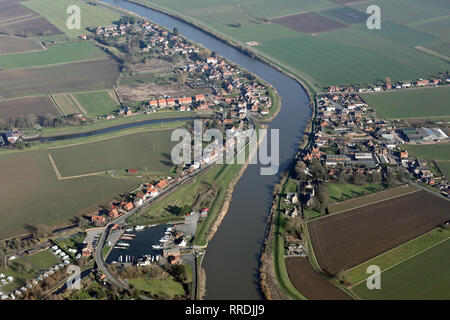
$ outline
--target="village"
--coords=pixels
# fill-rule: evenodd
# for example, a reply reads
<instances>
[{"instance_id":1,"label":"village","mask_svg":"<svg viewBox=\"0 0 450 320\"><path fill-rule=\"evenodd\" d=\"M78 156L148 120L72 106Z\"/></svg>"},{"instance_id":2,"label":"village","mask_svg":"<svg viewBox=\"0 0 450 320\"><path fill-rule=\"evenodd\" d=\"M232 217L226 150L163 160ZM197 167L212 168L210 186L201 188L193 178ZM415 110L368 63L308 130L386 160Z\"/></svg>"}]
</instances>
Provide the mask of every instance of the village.
<instances>
[{"instance_id":1,"label":"village","mask_svg":"<svg viewBox=\"0 0 450 320\"><path fill-rule=\"evenodd\" d=\"M94 39L101 44L106 44L135 57L134 64L152 59L167 60L175 66L169 76L177 78L179 82L188 86L194 90L207 88L212 94L196 94L192 96L171 96L166 95L154 96L146 101L128 106L124 106L117 114L104 115L103 118L113 119L117 116L121 117L166 110L187 111L210 111L215 110L228 112L228 116L239 117L248 110L255 117L268 116L273 105L273 91L259 79L215 54L199 47L191 43L179 35L176 29L170 32L156 25L144 20L140 21L133 21L115 26L97 27ZM129 48L124 48L127 41L135 41L138 46L137 52Z\"/></svg>"}]
</instances>

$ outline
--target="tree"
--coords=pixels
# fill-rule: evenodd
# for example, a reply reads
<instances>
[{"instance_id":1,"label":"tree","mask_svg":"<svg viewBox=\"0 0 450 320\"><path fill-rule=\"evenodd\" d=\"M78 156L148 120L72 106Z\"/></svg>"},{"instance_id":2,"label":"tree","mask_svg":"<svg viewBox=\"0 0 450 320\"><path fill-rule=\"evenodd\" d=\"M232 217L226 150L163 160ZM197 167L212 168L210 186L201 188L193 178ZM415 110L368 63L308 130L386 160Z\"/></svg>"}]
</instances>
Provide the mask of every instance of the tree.
<instances>
[{"instance_id":1,"label":"tree","mask_svg":"<svg viewBox=\"0 0 450 320\"><path fill-rule=\"evenodd\" d=\"M175 36L178 36L179 35L179 31L177 27L174 27L173 30L172 34Z\"/></svg>"}]
</instances>

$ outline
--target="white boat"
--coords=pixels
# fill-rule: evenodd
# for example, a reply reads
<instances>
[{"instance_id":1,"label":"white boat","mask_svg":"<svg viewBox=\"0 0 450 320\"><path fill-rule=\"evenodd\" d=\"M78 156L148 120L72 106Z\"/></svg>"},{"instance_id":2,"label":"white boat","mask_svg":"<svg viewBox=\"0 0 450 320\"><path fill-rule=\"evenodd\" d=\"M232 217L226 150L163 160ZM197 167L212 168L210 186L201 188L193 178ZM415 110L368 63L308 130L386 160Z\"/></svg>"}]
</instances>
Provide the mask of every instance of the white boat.
<instances>
[{"instance_id":1,"label":"white boat","mask_svg":"<svg viewBox=\"0 0 450 320\"><path fill-rule=\"evenodd\" d=\"M124 242L120 242L115 245L120 246L128 247L131 245L129 244Z\"/></svg>"},{"instance_id":2,"label":"white boat","mask_svg":"<svg viewBox=\"0 0 450 320\"><path fill-rule=\"evenodd\" d=\"M166 235L171 235L171 232L166 231L165 234Z\"/></svg>"},{"instance_id":3,"label":"white boat","mask_svg":"<svg viewBox=\"0 0 450 320\"><path fill-rule=\"evenodd\" d=\"M162 246L160 245L152 245L152 248L157 250L162 249Z\"/></svg>"},{"instance_id":4,"label":"white boat","mask_svg":"<svg viewBox=\"0 0 450 320\"><path fill-rule=\"evenodd\" d=\"M132 232L133 230L133 228L128 228L130 229L126 229L126 232Z\"/></svg>"},{"instance_id":5,"label":"white boat","mask_svg":"<svg viewBox=\"0 0 450 320\"><path fill-rule=\"evenodd\" d=\"M136 226L135 229L137 231L142 230L146 227L144 226Z\"/></svg>"},{"instance_id":6,"label":"white boat","mask_svg":"<svg viewBox=\"0 0 450 320\"><path fill-rule=\"evenodd\" d=\"M167 242L169 239L167 237L164 237L158 241L162 242Z\"/></svg>"},{"instance_id":7,"label":"white boat","mask_svg":"<svg viewBox=\"0 0 450 320\"><path fill-rule=\"evenodd\" d=\"M171 232L173 229L173 227L168 227L167 229L166 227L166 232Z\"/></svg>"}]
</instances>

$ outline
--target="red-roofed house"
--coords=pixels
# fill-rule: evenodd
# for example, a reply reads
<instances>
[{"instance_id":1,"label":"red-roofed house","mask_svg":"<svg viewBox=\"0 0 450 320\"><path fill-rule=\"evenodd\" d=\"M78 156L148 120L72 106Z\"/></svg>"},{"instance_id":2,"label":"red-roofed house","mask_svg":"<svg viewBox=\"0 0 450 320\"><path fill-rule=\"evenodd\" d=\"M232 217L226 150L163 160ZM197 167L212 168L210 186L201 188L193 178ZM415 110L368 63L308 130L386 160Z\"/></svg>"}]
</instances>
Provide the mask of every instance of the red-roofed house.
<instances>
[{"instance_id":1,"label":"red-roofed house","mask_svg":"<svg viewBox=\"0 0 450 320\"><path fill-rule=\"evenodd\" d=\"M133 203L131 202L126 203L123 207L123 208L125 211L129 211L133 209L134 207Z\"/></svg>"}]
</instances>

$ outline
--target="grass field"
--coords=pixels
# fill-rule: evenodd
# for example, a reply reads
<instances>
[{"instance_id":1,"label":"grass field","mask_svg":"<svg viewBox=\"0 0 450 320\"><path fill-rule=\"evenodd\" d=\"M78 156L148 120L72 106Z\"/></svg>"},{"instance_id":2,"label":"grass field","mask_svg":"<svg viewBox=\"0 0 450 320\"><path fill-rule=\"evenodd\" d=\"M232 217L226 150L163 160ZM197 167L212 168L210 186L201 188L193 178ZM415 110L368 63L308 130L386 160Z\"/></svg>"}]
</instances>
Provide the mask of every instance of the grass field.
<instances>
[{"instance_id":1,"label":"grass field","mask_svg":"<svg viewBox=\"0 0 450 320\"><path fill-rule=\"evenodd\" d=\"M359 296L364 299L384 299L388 300L395 299L430 299L445 300L450 299L450 275L448 271L450 268L450 256L448 253L450 250L450 240L447 240L381 273L381 290L368 290L365 281L352 290Z\"/></svg>"},{"instance_id":2,"label":"grass field","mask_svg":"<svg viewBox=\"0 0 450 320\"><path fill-rule=\"evenodd\" d=\"M392 188L368 194L364 196L359 196L355 198L344 201L337 202L329 206L330 213L334 213L343 211L347 210L361 206L370 204L375 202L384 200L387 198L393 197L401 195L415 191L417 189L412 187L406 186L401 186L396 188ZM363 189L366 193L368 192Z\"/></svg>"},{"instance_id":3,"label":"grass field","mask_svg":"<svg viewBox=\"0 0 450 320\"><path fill-rule=\"evenodd\" d=\"M179 0L137 0L143 3L149 3L185 16L198 23L233 40L242 44L249 41L257 41L262 45L252 48L295 73L301 75L318 86L365 83L383 79L387 76L395 80L409 80L426 77L440 71L446 71L448 67L445 61L417 50L413 47L420 45L437 45L447 38L445 13L449 6L438 0L433 0L429 7L417 0L373 1L354 4L345 7L334 1L290 1L263 0L256 2L248 0L237 3L205 0L195 0L187 2ZM337 19L346 24L346 28L314 35L308 35L277 24L266 22L270 19L286 15L291 15L305 12L311 12ZM365 13L367 6L372 3L380 3L384 13L388 10L389 19L383 19L382 30L368 30L365 25ZM419 24L427 22L424 28Z\"/></svg>"},{"instance_id":4,"label":"grass field","mask_svg":"<svg viewBox=\"0 0 450 320\"><path fill-rule=\"evenodd\" d=\"M450 161L438 161L438 164L441 171L444 176L448 179L450 179Z\"/></svg>"},{"instance_id":5,"label":"grass field","mask_svg":"<svg viewBox=\"0 0 450 320\"><path fill-rule=\"evenodd\" d=\"M76 113L82 113L82 112L74 101L70 95L66 94L56 94L58 95L54 95L54 97L55 101L61 110L65 115L68 115Z\"/></svg>"},{"instance_id":6,"label":"grass field","mask_svg":"<svg viewBox=\"0 0 450 320\"><path fill-rule=\"evenodd\" d=\"M64 43L48 47L47 50L43 50L35 52L5 55L0 55L0 68L7 69L22 68L40 66L64 63L78 61L101 58L106 57L106 54L92 43L90 42L74 42L72 43Z\"/></svg>"},{"instance_id":7,"label":"grass field","mask_svg":"<svg viewBox=\"0 0 450 320\"><path fill-rule=\"evenodd\" d=\"M171 130L162 130L154 129L154 131L125 135L120 137L94 142L71 146L71 145L48 150L52 156L62 176L74 176L110 170L123 170L131 168L143 170L147 173L156 175L167 174L172 167L172 163L170 157L171 150L175 143L170 141Z\"/></svg>"},{"instance_id":8,"label":"grass field","mask_svg":"<svg viewBox=\"0 0 450 320\"><path fill-rule=\"evenodd\" d=\"M379 191L383 189L381 185L377 184L368 184L361 186L345 183L346 184L334 183L327 183L327 188L329 197L334 201L341 201L346 200L366 194L373 193Z\"/></svg>"},{"instance_id":9,"label":"grass field","mask_svg":"<svg viewBox=\"0 0 450 320\"><path fill-rule=\"evenodd\" d=\"M147 292L153 295L157 295L171 299L178 296L184 296L185 292L182 284L172 279L158 279L140 278L135 279L130 279L126 281L137 289Z\"/></svg>"},{"instance_id":10,"label":"grass field","mask_svg":"<svg viewBox=\"0 0 450 320\"><path fill-rule=\"evenodd\" d=\"M1 44L0 51L0 55L7 54L23 52L38 50L42 50L42 47L36 42L29 39L22 38L3 35L0 35L0 40Z\"/></svg>"},{"instance_id":11,"label":"grass field","mask_svg":"<svg viewBox=\"0 0 450 320\"><path fill-rule=\"evenodd\" d=\"M119 67L116 62L110 59L102 59L93 61L74 62L61 65L46 66L24 69L16 69L0 71L0 97L9 98L57 93L97 90L112 88L119 74Z\"/></svg>"},{"instance_id":12,"label":"grass field","mask_svg":"<svg viewBox=\"0 0 450 320\"><path fill-rule=\"evenodd\" d=\"M52 226L63 224L75 216L91 213L102 205L109 203L115 197L133 190L143 180L132 177L120 176L115 178L103 175L91 176L67 180L58 181L48 156L49 152L46 148L50 147L67 145L69 143L84 143L112 137L118 137L124 134L154 129L155 124L96 136L39 144L20 152L0 152L0 200L3 204L0 216L3 222L0 226L0 239L27 232L29 225L35 226L40 223ZM134 163L139 161L147 163L149 171L153 169L153 165L158 169L165 166L165 163L152 162L147 159L127 158L119 151L117 157ZM141 155L150 155L151 160L159 158L153 153L153 145L140 152ZM163 128L173 128L181 126L184 122L175 122L163 125ZM105 165L109 161L118 164L117 160L107 158ZM67 147L67 153L74 154L72 147ZM76 168L81 168L87 163L82 161ZM93 142L100 150L103 145ZM167 147L154 146L156 150ZM20 170L11 170L11 168L20 168ZM154 141L161 143L155 137ZM98 167L102 163L93 165ZM107 144L110 140L104 140ZM161 125L156 125L157 129Z\"/></svg>"},{"instance_id":13,"label":"grass field","mask_svg":"<svg viewBox=\"0 0 450 320\"><path fill-rule=\"evenodd\" d=\"M80 93L74 94L74 96L88 114L92 116L98 116L107 114L112 112L116 110L119 106L117 102L113 100L109 92L105 91L99 91L95 92L90 92Z\"/></svg>"},{"instance_id":14,"label":"grass field","mask_svg":"<svg viewBox=\"0 0 450 320\"><path fill-rule=\"evenodd\" d=\"M401 262L415 254L416 254L428 248L437 243L450 237L450 229L439 228L412 240L379 256L369 260L345 272L344 274L347 280L353 285L354 285L366 279L369 275L366 271L368 266L373 265L378 265L382 271L396 264Z\"/></svg>"},{"instance_id":15,"label":"grass field","mask_svg":"<svg viewBox=\"0 0 450 320\"><path fill-rule=\"evenodd\" d=\"M395 92L391 92L376 94L363 94L362 96L364 100L380 114L387 119L408 118L422 118L444 116L450 116L450 109L445 102L450 100L450 86L445 87L418 89L414 89Z\"/></svg>"},{"instance_id":16,"label":"grass field","mask_svg":"<svg viewBox=\"0 0 450 320\"><path fill-rule=\"evenodd\" d=\"M450 144L434 144L432 145L404 145L404 147L408 152L412 156L418 157L424 159L433 160L450 161Z\"/></svg>"},{"instance_id":17,"label":"grass field","mask_svg":"<svg viewBox=\"0 0 450 320\"><path fill-rule=\"evenodd\" d=\"M120 15L116 12L103 7L91 5L83 1L75 0L60 0L56 1L48 0L30 0L22 3L23 5L40 14L46 18L60 30L72 37L76 37L89 32L85 29L88 27L92 27L110 25L112 22L120 19ZM81 30L71 30L67 28L66 21L69 15L65 12L70 5L76 5L80 7L82 17L81 18Z\"/></svg>"}]
</instances>

